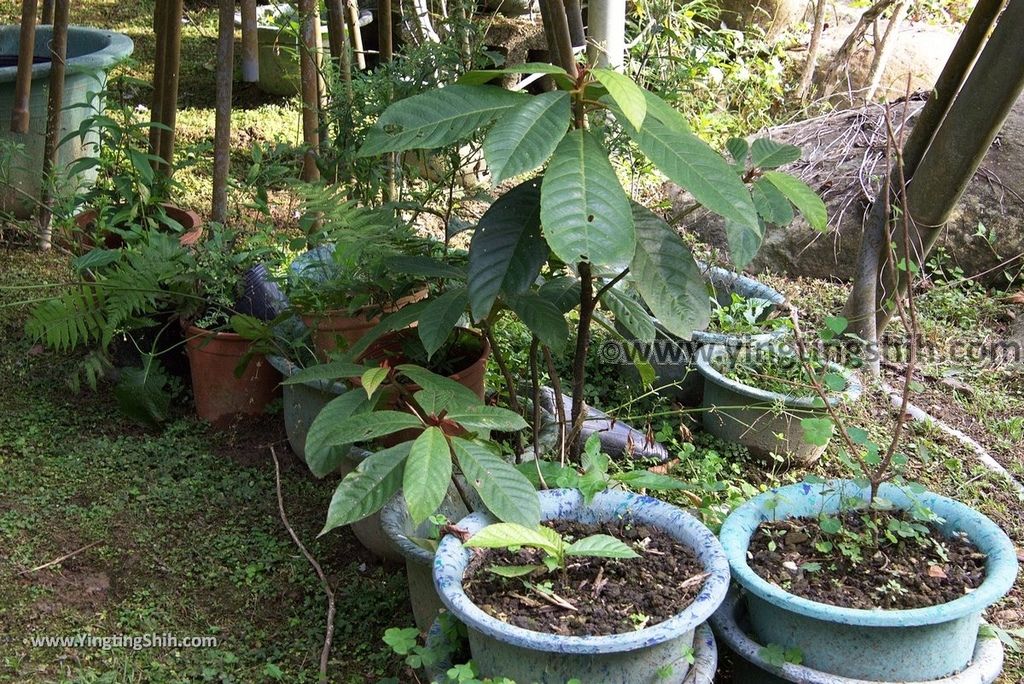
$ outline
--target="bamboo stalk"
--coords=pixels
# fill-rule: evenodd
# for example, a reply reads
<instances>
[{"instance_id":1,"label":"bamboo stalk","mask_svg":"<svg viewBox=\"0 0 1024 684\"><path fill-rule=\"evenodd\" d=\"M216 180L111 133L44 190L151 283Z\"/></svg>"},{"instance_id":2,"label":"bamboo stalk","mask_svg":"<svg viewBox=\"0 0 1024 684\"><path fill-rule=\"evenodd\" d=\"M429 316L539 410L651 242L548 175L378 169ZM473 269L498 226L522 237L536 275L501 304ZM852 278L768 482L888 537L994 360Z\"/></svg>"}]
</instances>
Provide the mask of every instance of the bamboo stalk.
<instances>
[{"instance_id":1,"label":"bamboo stalk","mask_svg":"<svg viewBox=\"0 0 1024 684\"><path fill-rule=\"evenodd\" d=\"M349 31L358 69L363 70L366 68L366 62L360 27L359 16L359 9L355 0L346 0L345 2Z\"/></svg>"},{"instance_id":2,"label":"bamboo stalk","mask_svg":"<svg viewBox=\"0 0 1024 684\"><path fill-rule=\"evenodd\" d=\"M259 81L258 32L256 13L256 0L241 0L240 6L241 22L241 73L242 81L248 83L254 83Z\"/></svg>"},{"instance_id":3,"label":"bamboo stalk","mask_svg":"<svg viewBox=\"0 0 1024 684\"><path fill-rule=\"evenodd\" d=\"M228 198L227 193L230 164L230 143L232 98L234 30L234 8L232 0L219 0L216 88L216 97L212 211L212 221L226 223Z\"/></svg>"},{"instance_id":4,"label":"bamboo stalk","mask_svg":"<svg viewBox=\"0 0 1024 684\"><path fill-rule=\"evenodd\" d=\"M303 139L306 148L303 161L302 178L308 182L319 180L320 175L316 162L319 146L319 89L320 74L317 65L317 35L320 31L317 0L300 0L299 6L301 19L300 56L302 113Z\"/></svg>"},{"instance_id":5,"label":"bamboo stalk","mask_svg":"<svg viewBox=\"0 0 1024 684\"><path fill-rule=\"evenodd\" d=\"M161 107L161 122L168 128L161 133L159 155L164 163L162 170L165 175L171 176L174 160L175 133L179 84L181 49L181 26L183 15L183 0L168 0L169 4L165 14L166 40L164 48L164 73L165 81Z\"/></svg>"},{"instance_id":6,"label":"bamboo stalk","mask_svg":"<svg viewBox=\"0 0 1024 684\"><path fill-rule=\"evenodd\" d=\"M30 104L31 78L34 59L35 36L36 28L37 0L23 0L21 24L19 42L19 53L15 86L15 91L11 115L10 130L14 133L24 134L28 132L30 120Z\"/></svg>"},{"instance_id":7,"label":"bamboo stalk","mask_svg":"<svg viewBox=\"0 0 1024 684\"><path fill-rule=\"evenodd\" d=\"M51 248L52 194L51 187L53 170L55 166L57 149L60 137L60 123L63 106L64 85L66 65L69 7L70 0L55 0L53 11L53 29L50 47L51 57L51 70L49 79L47 121L44 148L43 171L43 184L41 196L40 227L40 248L46 250Z\"/></svg>"}]
</instances>

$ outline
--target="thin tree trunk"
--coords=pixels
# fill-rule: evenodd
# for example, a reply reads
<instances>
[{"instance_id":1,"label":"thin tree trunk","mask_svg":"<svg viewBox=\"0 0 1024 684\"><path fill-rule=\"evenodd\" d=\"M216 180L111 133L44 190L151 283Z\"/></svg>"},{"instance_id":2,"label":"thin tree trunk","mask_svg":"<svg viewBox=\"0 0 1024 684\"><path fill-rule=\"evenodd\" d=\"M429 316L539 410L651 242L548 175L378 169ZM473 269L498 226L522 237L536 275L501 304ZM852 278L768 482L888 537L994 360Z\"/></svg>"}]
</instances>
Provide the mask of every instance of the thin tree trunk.
<instances>
[{"instance_id":1,"label":"thin tree trunk","mask_svg":"<svg viewBox=\"0 0 1024 684\"><path fill-rule=\"evenodd\" d=\"M380 57L381 61L386 63L392 61L393 57L393 33L392 10L392 0L378 0L378 30Z\"/></svg>"},{"instance_id":2,"label":"thin tree trunk","mask_svg":"<svg viewBox=\"0 0 1024 684\"><path fill-rule=\"evenodd\" d=\"M571 36L565 10L560 0L540 0L540 4L543 22L548 26L555 44L548 47L553 50L552 55L554 63L566 70L574 80L577 75L576 60L573 52Z\"/></svg>"},{"instance_id":3,"label":"thin tree trunk","mask_svg":"<svg viewBox=\"0 0 1024 684\"><path fill-rule=\"evenodd\" d=\"M366 61L361 32L359 24L359 11L357 3L353 0L346 0L346 6L349 25L349 33L353 47L357 66L360 71L366 69Z\"/></svg>"},{"instance_id":4,"label":"thin tree trunk","mask_svg":"<svg viewBox=\"0 0 1024 684\"><path fill-rule=\"evenodd\" d=\"M327 0L325 4L328 15L327 19L328 27L329 51L336 64L341 77L347 102L351 104L353 96L352 89L352 65L348 39L345 28L344 9L343 0Z\"/></svg>"},{"instance_id":5,"label":"thin tree trunk","mask_svg":"<svg viewBox=\"0 0 1024 684\"><path fill-rule=\"evenodd\" d=\"M10 129L13 133L25 134L29 131L30 112L31 73L33 68L36 26L37 0L23 0L20 32L19 39L19 55L16 73L15 92L11 114Z\"/></svg>"},{"instance_id":6,"label":"thin tree trunk","mask_svg":"<svg viewBox=\"0 0 1024 684\"><path fill-rule=\"evenodd\" d=\"M886 9L897 0L876 0L878 1L865 11L833 57L824 72L821 83L825 91L825 97L829 96L835 89L837 77L840 71L848 66L851 55L862 39L867 30Z\"/></svg>"},{"instance_id":7,"label":"thin tree trunk","mask_svg":"<svg viewBox=\"0 0 1024 684\"><path fill-rule=\"evenodd\" d=\"M154 11L154 27L155 39L153 85L150 118L151 123L158 123L162 121L163 94L165 87L165 66L164 54L167 36L166 21L166 16L169 0L156 0ZM159 156L163 131L159 126L151 126L149 132L149 154ZM154 169L159 169L160 164L155 162L152 165Z\"/></svg>"},{"instance_id":8,"label":"thin tree trunk","mask_svg":"<svg viewBox=\"0 0 1024 684\"><path fill-rule=\"evenodd\" d=\"M39 23L43 25L51 25L55 23L55 4L54 0L43 0L39 19Z\"/></svg>"},{"instance_id":9,"label":"thin tree trunk","mask_svg":"<svg viewBox=\"0 0 1024 684\"><path fill-rule=\"evenodd\" d=\"M164 164L161 168L164 174L170 177L174 163L175 134L181 51L181 26L183 14L183 0L168 0L169 4L165 17L166 23L166 42L164 48L164 90L162 94L161 121L167 128L161 134L159 155L163 160Z\"/></svg>"},{"instance_id":10,"label":"thin tree trunk","mask_svg":"<svg viewBox=\"0 0 1024 684\"><path fill-rule=\"evenodd\" d=\"M234 9L232 0L219 0L219 17L217 55L215 128L212 211L211 216L214 222L225 223L227 219L228 205L228 176L230 168L232 90L234 33L233 18Z\"/></svg>"},{"instance_id":11,"label":"thin tree trunk","mask_svg":"<svg viewBox=\"0 0 1024 684\"><path fill-rule=\"evenodd\" d=\"M243 82L254 83L259 82L259 66L258 29L256 15L256 0L241 0L240 8L241 20L241 76Z\"/></svg>"},{"instance_id":12,"label":"thin tree trunk","mask_svg":"<svg viewBox=\"0 0 1024 684\"><path fill-rule=\"evenodd\" d=\"M896 35L902 25L909 6L908 0L899 0L895 6L884 33L874 46L874 54L869 73L868 86L863 96L863 101L866 105L873 100L886 67L891 57Z\"/></svg>"},{"instance_id":13,"label":"thin tree trunk","mask_svg":"<svg viewBox=\"0 0 1024 684\"><path fill-rule=\"evenodd\" d=\"M317 65L317 42L316 37L320 30L320 25L316 0L299 0L301 24L300 59L303 137L305 146L302 175L303 180L310 182L319 180L320 174L316 163L319 147L319 89L320 74Z\"/></svg>"},{"instance_id":14,"label":"thin tree trunk","mask_svg":"<svg viewBox=\"0 0 1024 684\"><path fill-rule=\"evenodd\" d=\"M806 60L796 94L801 101L805 101L812 83L817 60L824 23L826 4L826 0L814 0L814 20L812 32L809 43Z\"/></svg>"},{"instance_id":15,"label":"thin tree trunk","mask_svg":"<svg viewBox=\"0 0 1024 684\"><path fill-rule=\"evenodd\" d=\"M576 48L586 46L586 33L582 15L581 0L563 0L564 6L564 11L566 15L572 47Z\"/></svg>"},{"instance_id":16,"label":"thin tree trunk","mask_svg":"<svg viewBox=\"0 0 1024 684\"><path fill-rule=\"evenodd\" d=\"M64 84L66 68L67 41L70 0L56 0L50 20L54 26L50 45L51 59L51 69L49 81L47 118L44 148L43 171L43 183L41 196L40 229L40 248L46 250L51 248L52 193L53 173L56 162L57 149L60 139L60 123L63 106Z\"/></svg>"}]
</instances>

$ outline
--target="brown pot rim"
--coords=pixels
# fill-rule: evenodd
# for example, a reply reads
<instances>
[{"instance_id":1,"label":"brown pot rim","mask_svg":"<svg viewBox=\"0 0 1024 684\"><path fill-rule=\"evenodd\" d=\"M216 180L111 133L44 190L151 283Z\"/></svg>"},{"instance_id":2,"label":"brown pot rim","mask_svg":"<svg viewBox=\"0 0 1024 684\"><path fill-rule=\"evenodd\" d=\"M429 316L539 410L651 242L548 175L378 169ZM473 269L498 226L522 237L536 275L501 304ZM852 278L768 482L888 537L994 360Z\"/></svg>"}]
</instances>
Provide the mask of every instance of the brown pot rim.
<instances>
[{"instance_id":1,"label":"brown pot rim","mask_svg":"<svg viewBox=\"0 0 1024 684\"><path fill-rule=\"evenodd\" d=\"M491 351L490 343L483 333L475 329L457 326L451 330L468 332L478 337L482 342L481 352L474 360L463 368L445 377L457 380L461 378L478 364L489 358ZM369 360L370 350L393 338L418 332L416 327L404 328L386 333L373 342L368 349L356 358L356 363L362 363ZM358 384L360 379L356 378L353 382Z\"/></svg>"}]
</instances>

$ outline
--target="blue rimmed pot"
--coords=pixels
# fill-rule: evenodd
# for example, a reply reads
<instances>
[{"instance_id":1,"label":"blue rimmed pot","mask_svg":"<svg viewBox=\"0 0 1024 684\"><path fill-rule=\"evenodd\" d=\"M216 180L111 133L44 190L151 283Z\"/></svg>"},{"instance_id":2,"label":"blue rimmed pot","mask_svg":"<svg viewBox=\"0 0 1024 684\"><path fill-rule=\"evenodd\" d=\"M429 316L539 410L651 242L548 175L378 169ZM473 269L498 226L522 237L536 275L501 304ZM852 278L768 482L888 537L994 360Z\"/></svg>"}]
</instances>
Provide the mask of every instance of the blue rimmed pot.
<instances>
[{"instance_id":1,"label":"blue rimmed pot","mask_svg":"<svg viewBox=\"0 0 1024 684\"><path fill-rule=\"evenodd\" d=\"M283 385L283 413L288 443L293 452L305 462L305 446L307 434L312 423L325 405L348 390L343 383L324 380L314 380L303 383ZM268 361L286 380L301 369L298 365L282 356L267 356ZM353 470L355 465L346 461L342 465L343 475Z\"/></svg>"},{"instance_id":2,"label":"blue rimmed pot","mask_svg":"<svg viewBox=\"0 0 1024 684\"><path fill-rule=\"evenodd\" d=\"M383 530L392 547L396 548L404 559L408 583L409 597L416 625L422 631L427 631L435 621L443 606L434 584L432 571L435 553L415 540L427 540L435 531L429 521L416 526L409 515L403 492L399 491L381 510L380 517ZM450 520L459 520L469 512L455 488L451 487L438 512Z\"/></svg>"},{"instance_id":3,"label":"blue rimmed pot","mask_svg":"<svg viewBox=\"0 0 1024 684\"><path fill-rule=\"evenodd\" d=\"M813 669L801 664L785 663L780 665L770 661L764 654L764 645L755 641L750 632L745 599L740 592L732 589L710 622L715 635L723 647L734 655L730 659L734 682L756 682L760 684L869 684L874 680L854 679L830 674ZM989 684L996 681L1001 673L1004 659L1004 648L996 636L978 637L969 666L954 675L924 682L919 684Z\"/></svg>"},{"instance_id":4,"label":"blue rimmed pot","mask_svg":"<svg viewBox=\"0 0 1024 684\"><path fill-rule=\"evenodd\" d=\"M734 349L753 347L761 348L777 343L789 334L789 330L769 331L758 334L725 333L705 330L694 331L690 340L683 340L665 330L658 321L654 320L658 333L657 341L643 355L655 371L655 387L662 387L661 393L687 406L696 407L701 405L705 385L704 378L698 371L696 360L701 350L713 346L722 346ZM737 294L748 300L761 300L773 305L766 308L762 319L786 303L785 296L767 285L747 276L719 267L713 267L698 261L702 275L720 306L728 306L732 301L732 295ZM626 363L626 372L635 384L639 377L632 363Z\"/></svg>"},{"instance_id":5,"label":"blue rimmed pot","mask_svg":"<svg viewBox=\"0 0 1024 684\"><path fill-rule=\"evenodd\" d=\"M519 682L562 683L574 678L587 682L635 684L684 682L689 669L686 657L692 650L697 627L708 619L724 598L729 584L728 563L715 536L694 517L678 508L653 498L620 491L604 491L587 504L578 490L559 489L540 492L542 520L569 520L589 524L624 520L655 527L691 549L709 575L696 598L686 609L659 624L629 633L587 637L550 634L516 627L490 616L473 603L463 590L463 577L472 555L457 538L449 535L442 540L434 561L434 581L445 607L467 627L471 656L482 676L504 676ZM484 513L474 513L457 524L472 534L494 521ZM671 676L663 676L670 668Z\"/></svg>"},{"instance_id":6,"label":"blue rimmed pot","mask_svg":"<svg viewBox=\"0 0 1024 684\"><path fill-rule=\"evenodd\" d=\"M746 592L751 635L758 643L800 649L804 666L823 673L854 679L886 682L939 680L962 671L969 665L976 647L982 612L1011 590L1017 574L1016 550L1006 534L988 518L955 500L927 492L917 495L887 483L878 492L900 510L925 505L944 521L938 526L945 535L963 532L987 558L985 579L979 587L959 599L932 607L907 610L865 610L833 606L796 596L759 577L747 563L747 552L752 535L763 521L834 514L858 499L867 502L870 491L848 480L821 484L800 483L771 490L739 506L724 522L720 535L735 580Z\"/></svg>"},{"instance_id":7,"label":"blue rimmed pot","mask_svg":"<svg viewBox=\"0 0 1024 684\"><path fill-rule=\"evenodd\" d=\"M816 445L805 440L801 420L805 418L825 417L828 413L817 396L806 395L796 396L769 391L748 385L726 377L716 366L723 363L729 363L746 352L724 347L707 347L697 357L697 366L705 381L702 418L704 429L717 437L743 445L755 456L767 459L774 454L787 457L790 463L798 463L805 466L813 464L825 450L828 444ZM830 394L829 401L832 406L856 401L862 393L862 385L852 371L834 363L826 365L830 372L840 374L846 381L846 389ZM764 350L752 350L755 362L758 353L776 353Z\"/></svg>"}]
</instances>

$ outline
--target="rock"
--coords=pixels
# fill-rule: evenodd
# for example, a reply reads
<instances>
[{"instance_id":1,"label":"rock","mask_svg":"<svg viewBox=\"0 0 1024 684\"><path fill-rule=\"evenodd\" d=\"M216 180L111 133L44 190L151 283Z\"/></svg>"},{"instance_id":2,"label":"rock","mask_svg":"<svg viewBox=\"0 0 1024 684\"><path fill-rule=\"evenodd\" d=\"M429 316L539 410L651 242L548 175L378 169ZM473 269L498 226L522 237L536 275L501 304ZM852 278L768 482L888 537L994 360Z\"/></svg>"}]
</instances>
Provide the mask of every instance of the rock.
<instances>
[{"instance_id":1,"label":"rock","mask_svg":"<svg viewBox=\"0 0 1024 684\"><path fill-rule=\"evenodd\" d=\"M808 5L804 0L753 0L722 0L719 4L721 21L730 28L744 31L754 26L762 28L765 32L767 38L771 39L792 28L804 18Z\"/></svg>"},{"instance_id":2,"label":"rock","mask_svg":"<svg viewBox=\"0 0 1024 684\"><path fill-rule=\"evenodd\" d=\"M829 232L822 234L812 230L800 217L787 228L769 227L762 248L748 269L755 273L771 271L793 276L848 280L852 279L865 213L880 188L888 167L885 157L885 110L880 104L863 107L770 129L767 136L800 146L804 151L803 158L784 169L799 176L824 198L829 211ZM1015 258L1024 252L1024 170L1024 97L1018 100L943 231L933 255L944 249L947 268L960 267L966 276L975 277L988 286L1007 286L1007 277L1021 273L1024 266ZM726 249L722 220L706 213L695 215L682 228L695 233L703 241L715 247ZM897 132L907 110L911 127L924 101L920 98L891 107L890 117ZM666 190L676 212L691 201L679 187L669 184Z\"/></svg>"}]
</instances>

